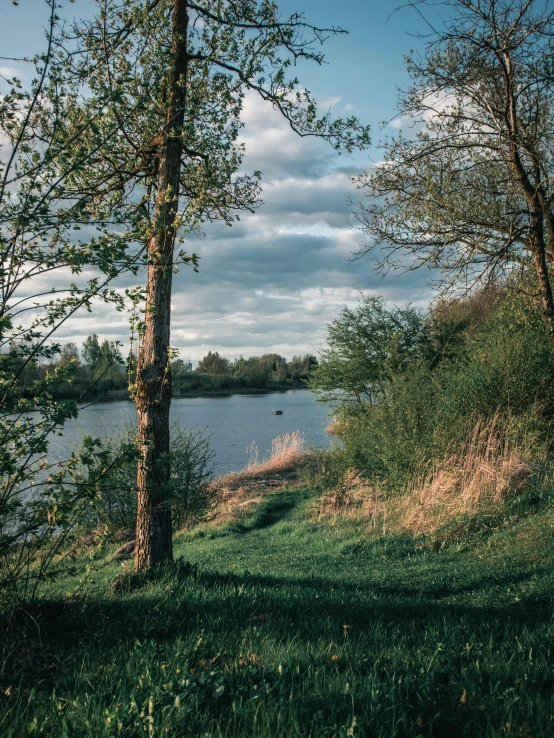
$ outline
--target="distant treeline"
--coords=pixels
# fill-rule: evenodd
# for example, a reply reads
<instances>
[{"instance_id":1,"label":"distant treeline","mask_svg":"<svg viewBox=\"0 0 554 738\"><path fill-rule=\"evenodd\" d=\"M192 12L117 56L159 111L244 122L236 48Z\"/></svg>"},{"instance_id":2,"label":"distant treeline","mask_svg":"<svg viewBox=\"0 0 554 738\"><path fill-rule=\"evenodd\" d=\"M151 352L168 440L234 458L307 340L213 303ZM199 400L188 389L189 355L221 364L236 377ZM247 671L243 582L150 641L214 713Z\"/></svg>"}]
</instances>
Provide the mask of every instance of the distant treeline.
<instances>
[{"instance_id":1,"label":"distant treeline","mask_svg":"<svg viewBox=\"0 0 554 738\"><path fill-rule=\"evenodd\" d=\"M134 380L136 358L132 351L125 361L116 342L100 341L95 333L85 340L80 350L74 342L53 345L48 360L34 361L28 359L19 346L12 345L8 354L0 355L0 361L7 362L22 370L18 372L19 395L23 397L31 392L34 385L47 380L51 397L59 399L91 400L101 398L126 396L130 385ZM231 361L210 350L193 372L191 364L178 358L170 362L174 394L237 391L252 389L266 390L305 385L312 371L317 365L317 360L313 355L295 356L290 362L278 354L266 354L260 357L241 358Z\"/></svg>"},{"instance_id":2,"label":"distant treeline","mask_svg":"<svg viewBox=\"0 0 554 738\"><path fill-rule=\"evenodd\" d=\"M97 335L93 334L86 339L80 351L74 341L63 344L53 344L48 350L47 356L37 361L29 357L26 347L14 343L7 354L0 355L0 359L6 370L8 363L17 376L19 396L23 398L34 395L37 387L41 383L48 387L48 394L56 399L90 400L126 392L129 381L127 366L120 352L118 342L104 340L101 344Z\"/></svg>"},{"instance_id":3,"label":"distant treeline","mask_svg":"<svg viewBox=\"0 0 554 738\"><path fill-rule=\"evenodd\" d=\"M305 385L312 371L317 365L317 359L312 355L294 356L290 362L277 353L265 354L259 357L241 358L231 361L221 356L216 352L210 352L200 361L195 371L188 370L187 365L180 359L171 362L174 392L181 393L205 391L209 392L254 389L266 390Z\"/></svg>"}]
</instances>

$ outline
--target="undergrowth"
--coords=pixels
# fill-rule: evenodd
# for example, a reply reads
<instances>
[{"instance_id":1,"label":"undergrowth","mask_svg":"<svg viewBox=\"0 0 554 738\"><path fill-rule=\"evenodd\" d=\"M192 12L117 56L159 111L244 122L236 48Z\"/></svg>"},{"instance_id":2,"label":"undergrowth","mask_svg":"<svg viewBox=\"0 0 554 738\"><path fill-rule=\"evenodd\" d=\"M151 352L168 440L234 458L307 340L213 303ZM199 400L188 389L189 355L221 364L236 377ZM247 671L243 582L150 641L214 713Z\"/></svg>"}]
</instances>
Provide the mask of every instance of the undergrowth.
<instances>
[{"instance_id":1,"label":"undergrowth","mask_svg":"<svg viewBox=\"0 0 554 738\"><path fill-rule=\"evenodd\" d=\"M156 579L134 577L129 565L104 557L89 577L87 588L77 586L86 572L86 558L76 559L74 572L47 584L37 605L4 620L0 704L1 736L149 736L326 737L387 736L411 737L503 736L545 738L554 733L554 624L551 606L554 583L554 512L551 489L544 477L488 509L459 517L435 531L415 536L406 530L368 532L368 520L353 516L320 517L321 492L312 488L266 490L240 517L180 533L174 541L178 565Z\"/></svg>"}]
</instances>

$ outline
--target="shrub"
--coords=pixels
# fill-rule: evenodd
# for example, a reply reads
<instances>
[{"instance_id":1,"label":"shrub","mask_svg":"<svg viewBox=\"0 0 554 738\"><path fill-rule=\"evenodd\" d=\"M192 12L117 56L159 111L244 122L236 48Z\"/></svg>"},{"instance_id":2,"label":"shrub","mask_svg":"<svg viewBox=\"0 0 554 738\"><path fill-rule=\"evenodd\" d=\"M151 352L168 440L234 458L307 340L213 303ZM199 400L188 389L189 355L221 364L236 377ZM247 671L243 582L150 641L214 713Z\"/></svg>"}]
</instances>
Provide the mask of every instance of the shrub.
<instances>
[{"instance_id":1,"label":"shrub","mask_svg":"<svg viewBox=\"0 0 554 738\"><path fill-rule=\"evenodd\" d=\"M554 351L539 312L531 300L525 295L509 293L502 298L496 310L468 343L464 357L452 366L444 366L442 379L443 389L441 401L442 423L447 426L470 415L489 419L498 413L514 420L513 427L520 427L523 433L531 427L548 431L554 411Z\"/></svg>"},{"instance_id":2,"label":"shrub","mask_svg":"<svg viewBox=\"0 0 554 738\"><path fill-rule=\"evenodd\" d=\"M167 493L167 501L171 508L174 529L178 529L204 518L211 506L214 492L210 484L213 473L214 454L210 446L210 436L204 431L185 429L176 426L172 428L170 450L171 483ZM85 523L86 527L106 526L112 531L135 531L137 503L136 485L137 463L139 455L135 442L136 428L128 425L117 439L111 438L104 441L104 448L109 450L109 457L112 462L110 472L100 481L98 499L86 518Z\"/></svg>"},{"instance_id":3,"label":"shrub","mask_svg":"<svg viewBox=\"0 0 554 738\"><path fill-rule=\"evenodd\" d=\"M205 431L197 432L187 429L175 428L172 435L171 450L171 473L172 485L170 502L171 502L173 524L175 529L184 527L205 518L213 502L214 491L210 483L214 473L213 462L215 455L210 446L211 434L207 435Z\"/></svg>"},{"instance_id":4,"label":"shrub","mask_svg":"<svg viewBox=\"0 0 554 738\"><path fill-rule=\"evenodd\" d=\"M486 426L494 418L497 432L514 442L544 448L549 445L554 414L554 347L547 333L536 301L514 287L497 290L485 298L480 294L452 305L444 304L427 316L411 311L388 310L381 301L363 299L357 311L346 311L328 329L328 344L310 385L322 400L335 399L334 435L339 439L321 467L320 483L326 488L337 488L353 469L371 480L379 479L390 489L405 490L416 472L438 460L458 453L476 425Z\"/></svg>"}]
</instances>

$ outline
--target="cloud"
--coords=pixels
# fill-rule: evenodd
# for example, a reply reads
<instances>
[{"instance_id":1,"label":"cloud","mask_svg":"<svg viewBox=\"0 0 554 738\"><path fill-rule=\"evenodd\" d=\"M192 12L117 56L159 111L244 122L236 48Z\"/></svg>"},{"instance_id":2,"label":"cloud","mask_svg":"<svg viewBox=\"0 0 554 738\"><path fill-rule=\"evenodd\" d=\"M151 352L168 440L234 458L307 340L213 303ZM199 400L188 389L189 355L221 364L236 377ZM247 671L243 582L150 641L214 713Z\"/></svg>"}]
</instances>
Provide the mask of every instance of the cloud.
<instances>
[{"instance_id":1,"label":"cloud","mask_svg":"<svg viewBox=\"0 0 554 738\"><path fill-rule=\"evenodd\" d=\"M6 78L11 78L20 76L20 71L14 67L4 66L0 65L0 76Z\"/></svg>"},{"instance_id":2,"label":"cloud","mask_svg":"<svg viewBox=\"0 0 554 738\"><path fill-rule=\"evenodd\" d=\"M266 182L289 176L303 176L318 177L332 170L336 155L331 147L315 137L309 136L302 137L293 132L288 122L268 102L261 100L256 94L248 94L245 98L242 118L245 126L241 140L245 145L246 151L242 167L247 171L257 170L263 172ZM326 109L331 100L326 100L322 106L322 110Z\"/></svg>"},{"instance_id":3,"label":"cloud","mask_svg":"<svg viewBox=\"0 0 554 738\"><path fill-rule=\"evenodd\" d=\"M421 100L422 112L414 117L407 114L399 115L391 120L388 124L389 127L399 130L404 129L414 129L417 131L424 129L427 125L439 120L443 114L452 115L457 107L457 96L451 93L438 93L432 92L425 96Z\"/></svg>"},{"instance_id":4,"label":"cloud","mask_svg":"<svg viewBox=\"0 0 554 738\"><path fill-rule=\"evenodd\" d=\"M188 237L185 249L200 254L200 273L184 266L175 277L172 304L172 345L179 349L183 357L196 362L210 350L216 350L229 358L276 351L286 356L316 351L323 345L326 325L336 317L345 304L354 305L360 294L382 294L394 304L413 302L422 305L428 303L430 292L423 272L412 272L396 279L390 276L383 280L374 270L374 263L368 258L353 262L349 259L364 241L363 233L351 227L349 198L356 194L348 176L361 168L355 157L338 156L331 147L318 140L299 138L270 106L248 95L244 110L246 155L242 166L245 171L260 169L263 173L263 204L256 213L244 215L231 228L221 223L207 224L204 238ZM65 325L58 340L74 340L80 344L89 333L96 332L102 338L127 342L128 334L125 315L114 311L112 306L96 305L92 314L84 312ZM144 282L143 273L139 278L129 275L118 284L120 288ZM63 277L44 275L44 285L63 284Z\"/></svg>"}]
</instances>

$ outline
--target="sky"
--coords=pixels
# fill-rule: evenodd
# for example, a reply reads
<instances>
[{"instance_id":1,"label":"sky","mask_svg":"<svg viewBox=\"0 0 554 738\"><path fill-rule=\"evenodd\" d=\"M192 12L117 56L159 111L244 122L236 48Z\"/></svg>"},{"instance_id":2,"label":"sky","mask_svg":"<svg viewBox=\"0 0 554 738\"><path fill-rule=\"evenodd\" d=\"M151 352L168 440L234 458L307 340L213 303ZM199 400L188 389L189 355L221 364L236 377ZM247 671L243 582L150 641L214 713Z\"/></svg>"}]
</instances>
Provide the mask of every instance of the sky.
<instances>
[{"instance_id":1,"label":"sky","mask_svg":"<svg viewBox=\"0 0 554 738\"><path fill-rule=\"evenodd\" d=\"M172 345L180 351L181 358L197 363L210 349L230 358L276 352L286 356L318 352L324 345L326 325L337 316L344 305L354 306L360 295L382 295L393 305L412 303L425 307L433 296L425 271L379 276L371 256L353 262L350 257L367 239L354 225L351 201L357 195L349 176L371 167L380 157L378 142L399 129L394 117L397 90L408 84L403 55L422 44L412 34L422 27L417 15L409 8L393 13L398 1L362 0L280 0L282 13L304 12L307 20L321 26L340 26L350 32L325 43L326 65L300 64L296 72L302 85L310 89L324 108L331 105L334 115L355 115L371 126L373 145L369 151L339 156L330 146L316 140L298 138L272 108L253 96L247 98L243 114L246 151L243 169L263 171L263 206L230 228L220 224L207 225L204 238L194 241L194 249L200 256L200 273L185 268L175 277L172 307ZM19 0L16 7L8 0L0 0L0 57L31 55L43 47L48 8L42 0ZM102 338L128 343L127 317L106 306L99 306L64 327L57 340L74 341L79 345L93 331ZM61 14L75 16L90 15L93 5L87 0L61 4ZM128 279L126 287L144 280L143 276ZM15 66L10 62L0 60L0 66ZM45 279L44 287L55 285Z\"/></svg>"}]
</instances>

